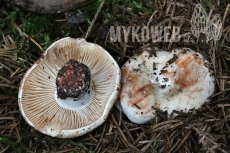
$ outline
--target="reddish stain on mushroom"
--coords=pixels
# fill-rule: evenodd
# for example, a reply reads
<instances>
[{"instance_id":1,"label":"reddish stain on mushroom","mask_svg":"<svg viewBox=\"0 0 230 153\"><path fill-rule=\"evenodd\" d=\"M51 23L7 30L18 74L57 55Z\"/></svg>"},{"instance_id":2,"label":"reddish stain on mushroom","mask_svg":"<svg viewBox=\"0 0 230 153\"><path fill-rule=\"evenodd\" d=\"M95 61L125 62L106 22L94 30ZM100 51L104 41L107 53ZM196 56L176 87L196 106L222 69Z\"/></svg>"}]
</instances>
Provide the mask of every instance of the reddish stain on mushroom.
<instances>
[{"instance_id":1,"label":"reddish stain on mushroom","mask_svg":"<svg viewBox=\"0 0 230 153\"><path fill-rule=\"evenodd\" d=\"M198 62L198 66L199 64L200 66L204 64L202 60L198 60L197 64Z\"/></svg>"},{"instance_id":2,"label":"reddish stain on mushroom","mask_svg":"<svg viewBox=\"0 0 230 153\"><path fill-rule=\"evenodd\" d=\"M175 61L176 64L181 68L187 68L187 67L195 58L195 57L190 55L185 58L181 58L181 55L180 58Z\"/></svg>"},{"instance_id":3,"label":"reddish stain on mushroom","mask_svg":"<svg viewBox=\"0 0 230 153\"><path fill-rule=\"evenodd\" d=\"M132 93L133 93L133 95L131 99L129 100L129 104L131 104L131 106L137 105L142 109L144 109L148 104L141 103L143 100L151 94L151 91L153 87L154 86L150 83L151 84L148 84L136 90L135 88L130 88L134 90Z\"/></svg>"},{"instance_id":4,"label":"reddish stain on mushroom","mask_svg":"<svg viewBox=\"0 0 230 153\"><path fill-rule=\"evenodd\" d=\"M153 110L151 109L146 110L148 111L144 111L142 115L146 115L147 114L151 111Z\"/></svg>"},{"instance_id":5,"label":"reddish stain on mushroom","mask_svg":"<svg viewBox=\"0 0 230 153\"><path fill-rule=\"evenodd\" d=\"M127 70L123 68L122 70L121 68L121 73L123 76L127 76L128 80L131 80L133 77L132 73L127 71Z\"/></svg>"},{"instance_id":6,"label":"reddish stain on mushroom","mask_svg":"<svg viewBox=\"0 0 230 153\"><path fill-rule=\"evenodd\" d=\"M198 81L193 79L192 71L188 69L184 70L184 74L183 72L178 78L175 78L175 83L177 84L182 88L186 88L192 86L198 82Z\"/></svg>"},{"instance_id":7,"label":"reddish stain on mushroom","mask_svg":"<svg viewBox=\"0 0 230 153\"><path fill-rule=\"evenodd\" d=\"M200 92L204 90L203 88L198 88L200 89L193 89L189 91L195 93L196 93Z\"/></svg>"},{"instance_id":8,"label":"reddish stain on mushroom","mask_svg":"<svg viewBox=\"0 0 230 153\"><path fill-rule=\"evenodd\" d=\"M203 64L203 61L196 59L198 60L196 60L194 55L183 55L187 57L183 57L183 56L178 59L177 59L175 63L177 64L180 69L180 70L177 71L178 75L177 75L174 77L173 77L176 84L177 84L182 88L187 88L192 86L199 82L198 81L196 78L196 74L193 74L197 71L193 71L199 67L197 66Z\"/></svg>"},{"instance_id":9,"label":"reddish stain on mushroom","mask_svg":"<svg viewBox=\"0 0 230 153\"><path fill-rule=\"evenodd\" d=\"M126 80L124 84L123 83L123 87L127 85L129 86L129 87L128 91L126 91L128 95L129 100L127 101L129 106L134 107L134 106L138 106L138 109L142 109L143 110L148 108L149 106L149 109L151 104L150 100L149 102L145 100L148 96L152 94L151 92L153 91L153 84L150 82L143 82L143 86L140 87L140 81L142 81L141 76L139 75L133 74L127 70L123 69L121 71L123 76L126 76ZM120 99L122 99L125 97L121 96ZM145 113L144 111L143 113Z\"/></svg>"},{"instance_id":10,"label":"reddish stain on mushroom","mask_svg":"<svg viewBox=\"0 0 230 153\"><path fill-rule=\"evenodd\" d=\"M163 75L167 77L172 78L175 74L175 72L172 72L168 71L163 74Z\"/></svg>"}]
</instances>

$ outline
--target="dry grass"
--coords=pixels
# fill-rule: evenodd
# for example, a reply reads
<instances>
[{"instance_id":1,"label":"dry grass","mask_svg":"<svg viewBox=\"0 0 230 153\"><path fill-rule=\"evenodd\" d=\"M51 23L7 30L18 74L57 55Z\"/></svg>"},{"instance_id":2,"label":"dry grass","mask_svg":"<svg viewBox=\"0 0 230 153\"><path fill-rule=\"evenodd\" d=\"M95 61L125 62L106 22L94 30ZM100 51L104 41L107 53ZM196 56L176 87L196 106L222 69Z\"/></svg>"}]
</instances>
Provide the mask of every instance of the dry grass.
<instances>
[{"instance_id":1,"label":"dry grass","mask_svg":"<svg viewBox=\"0 0 230 153\"><path fill-rule=\"evenodd\" d=\"M176 118L172 119L168 117L166 112L156 111L156 117L148 123L144 125L137 125L132 123L123 115L121 111L114 107L105 123L92 132L81 137L72 139L59 139L46 136L36 131L27 125L20 114L17 103L17 90L21 79L26 70L33 62L34 56L38 58L38 53L31 55L27 46L31 40L29 37L16 37L12 34L2 35L0 39L0 124L0 152L56 152L60 153L67 152L78 152L83 153L88 152L107 153L118 152L123 153L127 152L148 153L180 153L205 152L209 153L220 152L227 152L227 146L230 152L230 105L229 101L230 97L230 22L229 12L224 12L227 7L227 2L201 1L206 10L213 10L213 14L219 13L222 17L224 26L221 39L216 44L212 40L206 43L205 39L205 35L202 35L198 43L190 43L196 39L191 35L190 25L190 21L196 1L182 0L175 3L163 0L159 0L152 3L146 2L145 7L154 10L151 14L139 11L132 11L125 5L118 3L111 8L109 12L118 20L109 20L109 22L104 22L107 16L99 16L95 23L87 40L93 42L97 43L109 51L116 60L120 66L131 56L135 53L140 52L140 48L156 46L169 51L173 48L182 47L189 47L203 54L208 60L213 62L213 69L216 80L216 91L210 98L212 102L203 104L201 109L197 110L196 114L175 112L179 114ZM111 42L105 37L110 26L122 25L127 26L142 26L142 24L152 26L180 26L181 30L180 34L187 34L191 36L189 42L166 43L162 42L153 43L151 40L147 42L134 42L130 41L126 42L122 38L121 42ZM80 31L78 35L84 36L88 29L83 26L74 28ZM54 22L56 28L66 30L62 22ZM51 30L50 31L54 41L65 34L60 34L55 38ZM64 19L64 14L55 18Z\"/></svg>"}]
</instances>

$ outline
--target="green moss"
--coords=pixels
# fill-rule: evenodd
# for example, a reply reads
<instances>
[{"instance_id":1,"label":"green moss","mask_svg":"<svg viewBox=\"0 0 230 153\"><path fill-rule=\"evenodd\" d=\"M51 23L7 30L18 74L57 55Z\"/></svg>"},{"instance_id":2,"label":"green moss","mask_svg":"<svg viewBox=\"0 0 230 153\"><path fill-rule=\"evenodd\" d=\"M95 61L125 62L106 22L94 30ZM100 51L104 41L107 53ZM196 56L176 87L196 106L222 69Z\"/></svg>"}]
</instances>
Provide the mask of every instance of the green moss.
<instances>
[{"instance_id":1,"label":"green moss","mask_svg":"<svg viewBox=\"0 0 230 153\"><path fill-rule=\"evenodd\" d=\"M0 142L3 143L4 143L10 146L12 146L16 143L14 141L4 137L0 137Z\"/></svg>"},{"instance_id":2,"label":"green moss","mask_svg":"<svg viewBox=\"0 0 230 153\"><path fill-rule=\"evenodd\" d=\"M117 12L117 8L115 6L116 4L125 7L123 8L127 8L128 7L132 9L130 11L134 13L143 12L141 13L146 13L150 14L154 12L153 11L152 8L147 7L146 4L147 4L146 1L138 0L107 0L104 5L102 9L100 14L105 18L109 20L119 19L117 17L117 13L114 13ZM102 0L98 0L93 3L82 8L81 11L87 10L88 13L86 18L89 24L90 24L92 19L96 12L98 8L99 7ZM114 12L112 11L116 11Z\"/></svg>"},{"instance_id":3,"label":"green moss","mask_svg":"<svg viewBox=\"0 0 230 153\"><path fill-rule=\"evenodd\" d=\"M6 34L4 35L11 34L16 34L16 32L17 32L15 28L13 27L12 22L16 22L15 21L18 17L20 14L20 10L17 8L12 11L8 11L4 9L2 9L2 13L0 17L0 35Z\"/></svg>"}]
</instances>

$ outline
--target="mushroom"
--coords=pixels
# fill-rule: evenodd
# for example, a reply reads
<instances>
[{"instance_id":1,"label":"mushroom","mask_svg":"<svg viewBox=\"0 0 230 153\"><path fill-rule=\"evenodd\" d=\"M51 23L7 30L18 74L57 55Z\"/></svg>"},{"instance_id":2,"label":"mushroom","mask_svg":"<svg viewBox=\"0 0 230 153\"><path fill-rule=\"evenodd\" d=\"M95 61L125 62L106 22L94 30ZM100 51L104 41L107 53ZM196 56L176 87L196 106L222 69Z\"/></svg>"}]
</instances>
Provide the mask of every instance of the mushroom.
<instances>
[{"instance_id":1,"label":"mushroom","mask_svg":"<svg viewBox=\"0 0 230 153\"><path fill-rule=\"evenodd\" d=\"M162 111L167 111L168 115L171 115L174 110L185 112L189 112L192 108L199 109L204 103L209 101L208 97L213 94L215 85L214 78L211 74L212 73L209 68L209 62L204 59L202 55L188 48L176 49L171 52L161 51L156 51L156 57L149 54L149 47L140 55L136 55L131 59L130 59L121 67L122 79L122 88L119 96L121 103L122 110L131 121L138 124L143 124L155 117L155 110L158 109Z\"/></svg>"},{"instance_id":2,"label":"mushroom","mask_svg":"<svg viewBox=\"0 0 230 153\"><path fill-rule=\"evenodd\" d=\"M27 10L42 13L58 13L67 11L73 9L79 8L88 4L96 0L6 0L6 2L7 2L18 7L20 7Z\"/></svg>"},{"instance_id":3,"label":"mushroom","mask_svg":"<svg viewBox=\"0 0 230 153\"><path fill-rule=\"evenodd\" d=\"M31 126L42 133L55 137L66 138L80 136L91 131L103 123L106 119L118 96L120 87L120 69L116 62L108 52L98 45L86 42L84 39L75 39L67 37L54 42L32 66L25 74L20 85L18 98L18 102L21 114L28 123Z\"/></svg>"}]
</instances>

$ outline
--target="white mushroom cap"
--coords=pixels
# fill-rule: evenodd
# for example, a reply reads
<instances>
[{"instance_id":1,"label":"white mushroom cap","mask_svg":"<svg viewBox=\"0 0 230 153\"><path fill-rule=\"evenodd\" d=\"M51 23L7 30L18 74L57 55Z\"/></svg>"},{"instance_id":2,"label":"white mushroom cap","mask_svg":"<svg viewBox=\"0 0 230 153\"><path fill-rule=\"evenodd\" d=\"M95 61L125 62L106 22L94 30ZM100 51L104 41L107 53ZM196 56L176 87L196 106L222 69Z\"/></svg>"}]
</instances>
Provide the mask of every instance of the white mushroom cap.
<instances>
[{"instance_id":1,"label":"white mushroom cap","mask_svg":"<svg viewBox=\"0 0 230 153\"><path fill-rule=\"evenodd\" d=\"M27 71L22 80L20 85L18 98L19 107L22 115L29 124L31 126L43 133L55 137L61 137L63 138L80 136L91 131L103 123L106 119L117 98L120 87L120 68L110 54L98 45L92 43L88 43L83 39L75 39L67 37L55 42L47 49L39 60ZM57 73L71 58L87 65L91 72L92 80L90 88L93 87L94 91L93 96L92 100L87 104L80 102L77 102L79 106L74 105L72 108L64 99L62 103L57 100L56 91L57 91L56 82ZM84 102L87 100L83 98Z\"/></svg>"},{"instance_id":2,"label":"white mushroom cap","mask_svg":"<svg viewBox=\"0 0 230 153\"><path fill-rule=\"evenodd\" d=\"M203 103L209 101L208 97L213 94L215 85L214 82L214 78L211 74L209 68L209 62L203 58L201 54L195 52L187 48L182 49L176 49L171 52L161 51L156 51L157 58L153 54L151 57L148 51L144 51L141 55L132 57L134 59L129 59L123 66L121 70L122 74L122 87L120 95L119 95L123 111L131 121L138 124L142 124L155 117L155 111L154 107L163 111L167 111L170 116L173 110L187 112L191 109L195 108L196 109L200 108Z\"/></svg>"}]
</instances>

